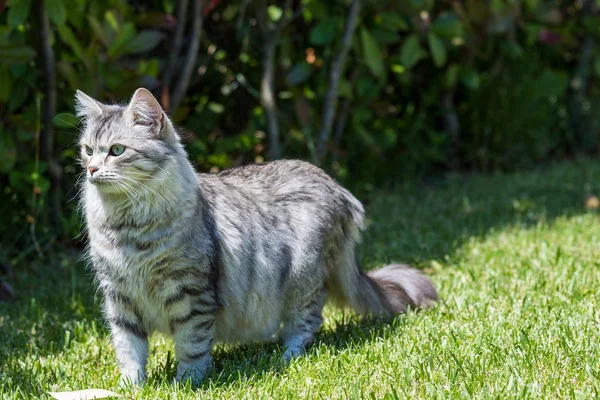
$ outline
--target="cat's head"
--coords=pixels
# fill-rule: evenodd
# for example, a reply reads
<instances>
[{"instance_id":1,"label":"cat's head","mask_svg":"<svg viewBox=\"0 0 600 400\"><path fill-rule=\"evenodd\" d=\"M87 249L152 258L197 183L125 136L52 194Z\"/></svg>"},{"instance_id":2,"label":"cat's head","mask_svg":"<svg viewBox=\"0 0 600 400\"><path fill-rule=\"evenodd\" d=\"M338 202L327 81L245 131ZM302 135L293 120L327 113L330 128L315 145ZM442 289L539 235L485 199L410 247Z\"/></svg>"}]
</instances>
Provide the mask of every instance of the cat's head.
<instances>
[{"instance_id":1,"label":"cat's head","mask_svg":"<svg viewBox=\"0 0 600 400\"><path fill-rule=\"evenodd\" d=\"M166 179L165 172L174 161L179 146L179 137L158 102L148 90L141 88L135 92L128 106L106 105L99 102L80 91L76 92L76 111L84 126L79 141L81 163L85 170L87 184L91 184L106 193L135 193L154 182Z\"/></svg>"}]
</instances>

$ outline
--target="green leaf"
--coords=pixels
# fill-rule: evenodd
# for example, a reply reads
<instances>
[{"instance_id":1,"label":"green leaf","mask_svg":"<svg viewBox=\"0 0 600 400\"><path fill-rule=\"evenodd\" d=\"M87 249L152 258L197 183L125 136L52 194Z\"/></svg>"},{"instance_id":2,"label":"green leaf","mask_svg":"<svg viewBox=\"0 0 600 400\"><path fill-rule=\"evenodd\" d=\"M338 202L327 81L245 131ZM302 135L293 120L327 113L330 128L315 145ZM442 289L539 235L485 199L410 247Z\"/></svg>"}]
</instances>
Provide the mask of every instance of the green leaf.
<instances>
[{"instance_id":1,"label":"green leaf","mask_svg":"<svg viewBox=\"0 0 600 400\"><path fill-rule=\"evenodd\" d=\"M135 36L132 40L125 44L120 50L120 54L124 55L127 54L136 54L145 52L150 50L154 48L162 41L165 36L162 32L157 31L153 30L145 30Z\"/></svg>"},{"instance_id":2,"label":"green leaf","mask_svg":"<svg viewBox=\"0 0 600 400\"><path fill-rule=\"evenodd\" d=\"M78 59L84 61L85 59L83 48L81 47L80 40L75 35L71 29L66 25L60 25L56 28L58 28L59 35L64 42L69 46L75 55Z\"/></svg>"},{"instance_id":3,"label":"green leaf","mask_svg":"<svg viewBox=\"0 0 600 400\"><path fill-rule=\"evenodd\" d=\"M451 64L448 68L446 72L445 82L446 86L450 88L455 86L457 84L459 76L460 70L459 66L455 64Z\"/></svg>"},{"instance_id":4,"label":"green leaf","mask_svg":"<svg viewBox=\"0 0 600 400\"><path fill-rule=\"evenodd\" d=\"M7 21L9 28L15 28L19 25L24 23L29 15L31 6L31 0L11 0L8 4L9 7Z\"/></svg>"},{"instance_id":5,"label":"green leaf","mask_svg":"<svg viewBox=\"0 0 600 400\"><path fill-rule=\"evenodd\" d=\"M22 80L13 81L13 87L9 97L8 108L9 112L12 112L16 110L24 103L28 96L30 90L27 84Z\"/></svg>"},{"instance_id":6,"label":"green leaf","mask_svg":"<svg viewBox=\"0 0 600 400\"><path fill-rule=\"evenodd\" d=\"M49 18L53 23L57 25L61 25L65 23L67 18L66 9L63 0L44 0L44 4L48 13Z\"/></svg>"},{"instance_id":7,"label":"green leaf","mask_svg":"<svg viewBox=\"0 0 600 400\"><path fill-rule=\"evenodd\" d=\"M126 47L129 42L135 37L135 26L131 23L127 23L122 27L121 27L114 42L110 46L108 50L109 57L119 57L122 53L122 49Z\"/></svg>"},{"instance_id":8,"label":"green leaf","mask_svg":"<svg viewBox=\"0 0 600 400\"><path fill-rule=\"evenodd\" d=\"M382 77L384 73L385 69L383 60L381 52L376 41L366 29L362 27L361 32L361 40L364 54L364 58L365 62L370 70L374 75L378 77Z\"/></svg>"},{"instance_id":9,"label":"green leaf","mask_svg":"<svg viewBox=\"0 0 600 400\"><path fill-rule=\"evenodd\" d=\"M106 33L103 27L97 19L92 16L88 16L88 21L91 28L96 38L107 48L108 48L108 42Z\"/></svg>"},{"instance_id":10,"label":"green leaf","mask_svg":"<svg viewBox=\"0 0 600 400\"><path fill-rule=\"evenodd\" d=\"M429 32L428 37L429 45L433 60L436 66L439 68L445 65L447 58L447 53L444 44L440 38L436 36L433 32Z\"/></svg>"},{"instance_id":11,"label":"green leaf","mask_svg":"<svg viewBox=\"0 0 600 400\"><path fill-rule=\"evenodd\" d=\"M286 76L286 81L289 86L294 86L300 84L304 82L309 78L312 73L312 67L308 63L304 62L300 62L300 63L294 66Z\"/></svg>"},{"instance_id":12,"label":"green leaf","mask_svg":"<svg viewBox=\"0 0 600 400\"><path fill-rule=\"evenodd\" d=\"M352 87L349 82L345 79L340 79L339 83L338 92L338 96L341 97L352 97Z\"/></svg>"},{"instance_id":13,"label":"green leaf","mask_svg":"<svg viewBox=\"0 0 600 400\"><path fill-rule=\"evenodd\" d=\"M6 134L0 134L0 147L2 150L2 157L0 157L0 171L4 173L10 172L16 162L17 150L16 146L11 136Z\"/></svg>"},{"instance_id":14,"label":"green leaf","mask_svg":"<svg viewBox=\"0 0 600 400\"><path fill-rule=\"evenodd\" d=\"M456 16L451 13L443 12L436 19L433 23L432 27L432 31L436 34L440 36L445 38L462 37L464 33L463 25L460 19Z\"/></svg>"},{"instance_id":15,"label":"green leaf","mask_svg":"<svg viewBox=\"0 0 600 400\"><path fill-rule=\"evenodd\" d=\"M54 126L66 129L71 128L75 128L79 125L80 121L76 116L69 113L62 113L55 116L52 121Z\"/></svg>"},{"instance_id":16,"label":"green leaf","mask_svg":"<svg viewBox=\"0 0 600 400\"><path fill-rule=\"evenodd\" d=\"M596 75L596 76L600 78L600 57L597 57L594 62L594 71Z\"/></svg>"},{"instance_id":17,"label":"green leaf","mask_svg":"<svg viewBox=\"0 0 600 400\"><path fill-rule=\"evenodd\" d=\"M10 44L10 38L11 30L8 26L4 25L0 25L0 46Z\"/></svg>"},{"instance_id":18,"label":"green leaf","mask_svg":"<svg viewBox=\"0 0 600 400\"><path fill-rule=\"evenodd\" d=\"M394 12L390 12L379 15L381 22L379 25L381 28L396 31L405 31L409 30L409 26L405 19L399 14Z\"/></svg>"},{"instance_id":19,"label":"green leaf","mask_svg":"<svg viewBox=\"0 0 600 400\"><path fill-rule=\"evenodd\" d=\"M0 59L3 63L10 64L22 64L27 62L34 58L35 52L31 47L19 45L4 45L0 47Z\"/></svg>"},{"instance_id":20,"label":"green leaf","mask_svg":"<svg viewBox=\"0 0 600 400\"><path fill-rule=\"evenodd\" d=\"M0 103L6 103L9 98L11 92L12 86L12 78L9 67L5 64L0 64L0 82L3 82L0 85Z\"/></svg>"},{"instance_id":21,"label":"green leaf","mask_svg":"<svg viewBox=\"0 0 600 400\"><path fill-rule=\"evenodd\" d=\"M56 64L57 70L67 81L72 90L82 89L84 86L82 85L80 77L71 64L63 61Z\"/></svg>"},{"instance_id":22,"label":"green leaf","mask_svg":"<svg viewBox=\"0 0 600 400\"><path fill-rule=\"evenodd\" d=\"M400 56L402 64L408 69L412 68L420 60L426 56L426 52L421 45L418 36L414 34L408 37L405 41L401 49Z\"/></svg>"},{"instance_id":23,"label":"green leaf","mask_svg":"<svg viewBox=\"0 0 600 400\"><path fill-rule=\"evenodd\" d=\"M329 18L320 22L311 29L309 36L310 43L317 45L326 45L332 42L335 38L336 29L334 19Z\"/></svg>"},{"instance_id":24,"label":"green leaf","mask_svg":"<svg viewBox=\"0 0 600 400\"><path fill-rule=\"evenodd\" d=\"M478 74L475 70L471 68L463 69L463 70L461 74L461 80L462 82L467 88L472 89L478 89L480 85L480 78Z\"/></svg>"},{"instance_id":25,"label":"green leaf","mask_svg":"<svg viewBox=\"0 0 600 400\"><path fill-rule=\"evenodd\" d=\"M282 10L280 7L273 5L267 7L267 12L269 16L269 18L273 21L279 21L279 20L282 16Z\"/></svg>"},{"instance_id":26,"label":"green leaf","mask_svg":"<svg viewBox=\"0 0 600 400\"><path fill-rule=\"evenodd\" d=\"M208 105L209 111L210 109L213 113L220 114L224 112L225 108L223 105L215 102L209 102Z\"/></svg>"}]
</instances>

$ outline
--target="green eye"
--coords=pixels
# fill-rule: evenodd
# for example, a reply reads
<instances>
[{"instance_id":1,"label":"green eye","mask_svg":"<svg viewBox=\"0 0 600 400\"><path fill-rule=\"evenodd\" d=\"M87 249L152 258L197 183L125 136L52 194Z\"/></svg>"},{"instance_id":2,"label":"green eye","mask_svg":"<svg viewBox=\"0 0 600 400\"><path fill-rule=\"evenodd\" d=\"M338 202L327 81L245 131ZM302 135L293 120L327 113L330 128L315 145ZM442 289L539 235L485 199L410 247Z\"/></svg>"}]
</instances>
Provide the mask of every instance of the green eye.
<instances>
[{"instance_id":1,"label":"green eye","mask_svg":"<svg viewBox=\"0 0 600 400\"><path fill-rule=\"evenodd\" d=\"M118 156L122 154L124 152L125 148L123 145L115 144L117 145L113 145L110 149L110 153L109 154L114 156Z\"/></svg>"},{"instance_id":2,"label":"green eye","mask_svg":"<svg viewBox=\"0 0 600 400\"><path fill-rule=\"evenodd\" d=\"M88 146L85 146L85 151L88 156L91 156L93 153L93 149Z\"/></svg>"}]
</instances>

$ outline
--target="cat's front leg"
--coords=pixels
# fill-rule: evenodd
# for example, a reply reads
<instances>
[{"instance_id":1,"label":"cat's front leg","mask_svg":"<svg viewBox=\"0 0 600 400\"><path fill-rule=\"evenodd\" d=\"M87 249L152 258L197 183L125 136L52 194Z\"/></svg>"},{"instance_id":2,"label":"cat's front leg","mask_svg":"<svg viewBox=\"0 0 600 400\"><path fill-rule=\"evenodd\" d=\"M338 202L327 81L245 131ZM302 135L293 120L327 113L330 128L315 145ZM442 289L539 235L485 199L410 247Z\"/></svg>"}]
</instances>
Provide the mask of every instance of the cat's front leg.
<instances>
[{"instance_id":1,"label":"cat's front leg","mask_svg":"<svg viewBox=\"0 0 600 400\"><path fill-rule=\"evenodd\" d=\"M121 371L121 384L126 385L130 384L137 385L141 385L146 377L146 367L148 356L148 334L138 316L134 311L130 309L131 304L125 297L111 293L106 296L106 310L111 332L111 336Z\"/></svg>"},{"instance_id":2,"label":"cat's front leg","mask_svg":"<svg viewBox=\"0 0 600 400\"><path fill-rule=\"evenodd\" d=\"M213 344L214 326L214 314L210 313L201 313L193 310L186 316L172 320L171 324L176 346L175 350L178 363L176 381L184 383L189 380L195 385L199 384L204 376L212 365L212 359L211 352ZM173 322L178 320L186 322L181 323Z\"/></svg>"}]
</instances>

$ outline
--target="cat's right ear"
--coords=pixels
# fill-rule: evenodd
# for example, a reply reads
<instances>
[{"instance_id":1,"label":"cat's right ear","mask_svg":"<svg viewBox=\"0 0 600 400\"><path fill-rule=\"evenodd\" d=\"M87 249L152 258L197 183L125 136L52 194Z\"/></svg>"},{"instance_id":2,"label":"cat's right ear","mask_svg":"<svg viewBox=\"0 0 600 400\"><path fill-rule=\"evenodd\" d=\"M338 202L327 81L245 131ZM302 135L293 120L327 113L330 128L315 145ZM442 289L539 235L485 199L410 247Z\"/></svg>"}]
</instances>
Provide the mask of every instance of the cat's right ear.
<instances>
[{"instance_id":1,"label":"cat's right ear","mask_svg":"<svg viewBox=\"0 0 600 400\"><path fill-rule=\"evenodd\" d=\"M75 103L76 114L80 119L85 120L98 117L102 115L103 111L102 104L97 101L91 97L79 90L76 90Z\"/></svg>"}]
</instances>

